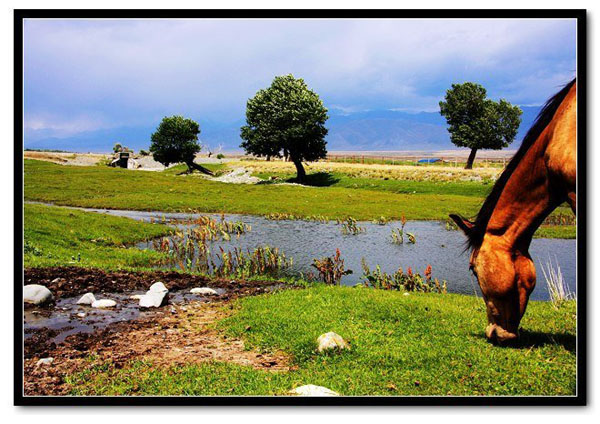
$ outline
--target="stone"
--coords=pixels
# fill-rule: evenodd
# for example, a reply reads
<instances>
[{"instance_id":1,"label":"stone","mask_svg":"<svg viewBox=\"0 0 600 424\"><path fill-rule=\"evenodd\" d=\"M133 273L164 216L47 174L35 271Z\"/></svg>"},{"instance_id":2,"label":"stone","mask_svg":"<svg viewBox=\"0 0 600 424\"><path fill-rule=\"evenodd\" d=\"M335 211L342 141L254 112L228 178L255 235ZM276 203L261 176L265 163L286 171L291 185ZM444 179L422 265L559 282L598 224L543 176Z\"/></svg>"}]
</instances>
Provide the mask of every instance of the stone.
<instances>
[{"instance_id":1,"label":"stone","mask_svg":"<svg viewBox=\"0 0 600 424\"><path fill-rule=\"evenodd\" d=\"M109 299L99 299L101 300L96 300L90 305L94 308L111 308L116 306L116 301Z\"/></svg>"},{"instance_id":2,"label":"stone","mask_svg":"<svg viewBox=\"0 0 600 424\"><path fill-rule=\"evenodd\" d=\"M96 300L94 294L90 292L89 292L85 294L77 301L77 304L90 305L92 305Z\"/></svg>"},{"instance_id":3,"label":"stone","mask_svg":"<svg viewBox=\"0 0 600 424\"><path fill-rule=\"evenodd\" d=\"M166 286L161 282L157 282L153 284L152 284L148 291L155 292L168 292L168 290Z\"/></svg>"},{"instance_id":4,"label":"stone","mask_svg":"<svg viewBox=\"0 0 600 424\"><path fill-rule=\"evenodd\" d=\"M36 284L31 284L23 286L23 299L25 303L32 304L40 306L50 303L54 300L54 297L49 289L44 286Z\"/></svg>"},{"instance_id":5,"label":"stone","mask_svg":"<svg viewBox=\"0 0 600 424\"><path fill-rule=\"evenodd\" d=\"M290 394L302 396L339 396L339 394L325 387L309 384L311 385L305 385L294 389L289 392Z\"/></svg>"},{"instance_id":6,"label":"stone","mask_svg":"<svg viewBox=\"0 0 600 424\"><path fill-rule=\"evenodd\" d=\"M402 295L407 296L411 295L407 292L406 292Z\"/></svg>"},{"instance_id":7,"label":"stone","mask_svg":"<svg viewBox=\"0 0 600 424\"><path fill-rule=\"evenodd\" d=\"M140 294L136 294L132 295L128 298L134 300L138 300L142 298L144 296Z\"/></svg>"},{"instance_id":8,"label":"stone","mask_svg":"<svg viewBox=\"0 0 600 424\"><path fill-rule=\"evenodd\" d=\"M215 290L211 288L207 287L201 287L199 288L195 288L191 289L190 293L194 294L209 295L218 295L218 292Z\"/></svg>"},{"instance_id":9,"label":"stone","mask_svg":"<svg viewBox=\"0 0 600 424\"><path fill-rule=\"evenodd\" d=\"M77 316L80 318L85 318L86 316L86 314L82 312L78 313L77 312Z\"/></svg>"},{"instance_id":10,"label":"stone","mask_svg":"<svg viewBox=\"0 0 600 424\"><path fill-rule=\"evenodd\" d=\"M168 303L168 292L157 292L149 291L139 299L139 306L143 308L161 307Z\"/></svg>"},{"instance_id":11,"label":"stone","mask_svg":"<svg viewBox=\"0 0 600 424\"><path fill-rule=\"evenodd\" d=\"M322 352L327 350L338 349L340 350L345 349L349 349L349 346L346 342L341 336L334 332L329 332L324 334L323 334L317 339L318 347L318 352Z\"/></svg>"},{"instance_id":12,"label":"stone","mask_svg":"<svg viewBox=\"0 0 600 424\"><path fill-rule=\"evenodd\" d=\"M50 365L53 363L54 359L55 358L49 357L45 358L42 358L37 361L36 366L39 366Z\"/></svg>"}]
</instances>

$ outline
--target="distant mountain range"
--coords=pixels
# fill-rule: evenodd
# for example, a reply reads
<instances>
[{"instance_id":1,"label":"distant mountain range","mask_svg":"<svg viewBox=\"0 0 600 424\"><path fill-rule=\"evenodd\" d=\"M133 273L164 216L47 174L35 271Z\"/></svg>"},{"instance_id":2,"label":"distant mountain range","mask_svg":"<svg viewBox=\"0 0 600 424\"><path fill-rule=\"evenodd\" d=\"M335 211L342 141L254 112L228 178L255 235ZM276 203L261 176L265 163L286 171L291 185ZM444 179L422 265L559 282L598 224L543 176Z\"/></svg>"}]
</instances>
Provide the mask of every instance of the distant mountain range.
<instances>
[{"instance_id":1,"label":"distant mountain range","mask_svg":"<svg viewBox=\"0 0 600 424\"><path fill-rule=\"evenodd\" d=\"M329 132L327 139L329 151L436 151L456 148L451 142L446 127L445 119L437 112L408 113L399 111L383 110L344 114L331 112L327 125ZM56 149L83 152L109 152L116 141L135 150L148 149L150 142L150 136L157 126L123 127L88 132L65 138L48 137L34 131L26 131L24 148L39 149ZM239 130L245 121L239 120L234 122L220 123L200 121L201 133L200 140L214 149L220 145L225 152L240 151ZM540 107L521 107L523 111L522 122L515 142L510 147L516 149L539 112Z\"/></svg>"}]
</instances>

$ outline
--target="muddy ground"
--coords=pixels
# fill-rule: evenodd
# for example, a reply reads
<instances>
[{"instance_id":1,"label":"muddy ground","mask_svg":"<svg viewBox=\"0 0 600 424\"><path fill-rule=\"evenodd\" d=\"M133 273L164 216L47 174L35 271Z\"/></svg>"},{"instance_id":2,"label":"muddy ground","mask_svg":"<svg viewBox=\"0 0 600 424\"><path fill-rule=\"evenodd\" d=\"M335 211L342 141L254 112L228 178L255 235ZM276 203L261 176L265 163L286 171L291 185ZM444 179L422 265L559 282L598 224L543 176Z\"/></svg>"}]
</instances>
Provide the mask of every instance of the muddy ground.
<instances>
[{"instance_id":1,"label":"muddy ground","mask_svg":"<svg viewBox=\"0 0 600 424\"><path fill-rule=\"evenodd\" d=\"M289 369L289 359L283 353L267 354L245 349L242 340L229 338L218 332L212 324L231 313L233 307L230 300L238 297L265 293L283 285L276 282L233 280L214 280L199 276L161 271L136 273L107 271L70 267L25 269L25 284L42 284L49 288L57 299L75 297L90 291L96 293L115 293L145 290L154 282L161 281L171 290L181 290L201 286L224 290L222 294L207 301L192 301L164 306L143 317L124 322L115 322L106 327L94 331L71 334L58 343L55 338L61 330L46 328L26 329L27 337L24 341L24 395L68 395L70 388L65 381L65 376L108 361L118 368L131 360L142 359L151 361L158 366L196 363L213 360L226 361L268 370L280 371ZM55 358L51 365L37 365L39 358ZM36 309L41 314L52 314L54 306Z\"/></svg>"}]
</instances>

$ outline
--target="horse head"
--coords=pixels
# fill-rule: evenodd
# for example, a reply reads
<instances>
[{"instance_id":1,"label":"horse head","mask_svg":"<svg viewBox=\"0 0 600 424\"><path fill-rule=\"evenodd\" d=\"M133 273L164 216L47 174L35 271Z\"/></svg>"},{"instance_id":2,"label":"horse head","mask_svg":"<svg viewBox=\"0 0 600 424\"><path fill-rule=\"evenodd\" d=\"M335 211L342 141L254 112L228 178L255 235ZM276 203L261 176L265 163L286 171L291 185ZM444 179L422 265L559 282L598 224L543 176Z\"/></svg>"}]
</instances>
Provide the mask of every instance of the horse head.
<instances>
[{"instance_id":1,"label":"horse head","mask_svg":"<svg viewBox=\"0 0 600 424\"><path fill-rule=\"evenodd\" d=\"M536 275L534 263L526 250L522 251L505 245L500 238L485 236L480 245L473 246L469 262L469 268L476 277L483 296L487 312L488 324L485 330L486 337L491 341L503 344L518 338L518 330L521 319L525 311L529 297L534 288L536 280ZM449 215L468 238L475 231L473 223L456 215Z\"/></svg>"}]
</instances>

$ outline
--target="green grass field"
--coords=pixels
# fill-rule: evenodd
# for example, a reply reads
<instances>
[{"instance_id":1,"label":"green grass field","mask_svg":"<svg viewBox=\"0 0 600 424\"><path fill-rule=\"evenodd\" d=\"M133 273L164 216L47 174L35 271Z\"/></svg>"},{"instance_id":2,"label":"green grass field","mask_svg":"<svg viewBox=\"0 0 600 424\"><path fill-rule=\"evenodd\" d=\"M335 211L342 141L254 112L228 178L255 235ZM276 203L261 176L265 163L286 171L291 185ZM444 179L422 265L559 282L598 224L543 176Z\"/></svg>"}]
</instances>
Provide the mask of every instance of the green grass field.
<instances>
[{"instance_id":1,"label":"green grass field","mask_svg":"<svg viewBox=\"0 0 600 424\"><path fill-rule=\"evenodd\" d=\"M149 210L170 212L183 211L240 213L263 215L270 213L285 213L300 216L322 215L333 219L351 216L359 220L370 220L383 216L392 219L398 219L403 215L410 220L445 220L449 214L458 212L466 216L473 216L481 205L486 191L492 186L471 182L447 182L383 180L340 176L339 181L325 186L306 186L275 184L227 184L208 180L198 175L177 175L183 168L170 169L164 172L144 172L96 166L92 167L65 166L33 160L25 160L25 199L62 205L116 209ZM575 238L574 226L560 226L537 235L567 238ZM213 165L212 169L218 172L222 171L224 165ZM324 178L312 176L313 181ZM326 178L339 178L334 174ZM565 214L565 208L558 209Z\"/></svg>"},{"instance_id":2,"label":"green grass field","mask_svg":"<svg viewBox=\"0 0 600 424\"><path fill-rule=\"evenodd\" d=\"M167 234L171 229L164 225L144 223L130 219L42 205L26 204L24 208L24 266L29 267L62 266L69 265L110 269L140 269L149 268L163 257L158 252L130 247L133 243Z\"/></svg>"},{"instance_id":3,"label":"green grass field","mask_svg":"<svg viewBox=\"0 0 600 424\"><path fill-rule=\"evenodd\" d=\"M575 302L569 302L555 310L549 302L531 302L522 324L522 337L518 347L504 348L491 345L484 338L485 313L482 299L468 296L412 293L408 297L398 292L338 287L327 287L319 285L308 289L287 291L238 300L235 304L235 313L216 325L223 334L242 338L248 347L265 351L283 351L289 354L296 369L285 372L269 372L249 367L220 362L162 368L145 361L133 361L118 367L110 363L95 363L92 359L87 370L67 377L72 393L78 395L282 395L300 385L313 384L327 387L343 395L574 395L576 382L575 325ZM335 330L351 344L351 350L338 353L317 354L316 341L319 334Z\"/></svg>"}]
</instances>

